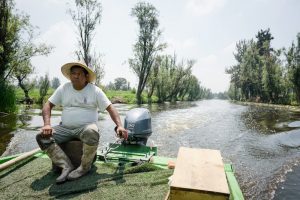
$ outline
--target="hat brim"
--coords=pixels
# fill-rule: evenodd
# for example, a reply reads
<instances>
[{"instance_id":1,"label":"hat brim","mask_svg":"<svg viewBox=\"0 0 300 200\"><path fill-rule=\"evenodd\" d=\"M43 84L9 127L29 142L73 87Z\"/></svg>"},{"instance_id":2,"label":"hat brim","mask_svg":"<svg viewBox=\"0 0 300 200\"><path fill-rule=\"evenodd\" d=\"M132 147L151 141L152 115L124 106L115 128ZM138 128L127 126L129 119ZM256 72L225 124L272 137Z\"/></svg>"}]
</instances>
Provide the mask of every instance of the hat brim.
<instances>
[{"instance_id":1,"label":"hat brim","mask_svg":"<svg viewBox=\"0 0 300 200\"><path fill-rule=\"evenodd\" d=\"M68 79L70 80L71 67L72 68L74 66L78 66L83 68L87 71L89 75L88 82L93 83L94 83L96 79L96 75L94 71L93 71L88 67L84 64L80 62L69 62L71 63L67 63L62 66L61 69L62 74Z\"/></svg>"}]
</instances>

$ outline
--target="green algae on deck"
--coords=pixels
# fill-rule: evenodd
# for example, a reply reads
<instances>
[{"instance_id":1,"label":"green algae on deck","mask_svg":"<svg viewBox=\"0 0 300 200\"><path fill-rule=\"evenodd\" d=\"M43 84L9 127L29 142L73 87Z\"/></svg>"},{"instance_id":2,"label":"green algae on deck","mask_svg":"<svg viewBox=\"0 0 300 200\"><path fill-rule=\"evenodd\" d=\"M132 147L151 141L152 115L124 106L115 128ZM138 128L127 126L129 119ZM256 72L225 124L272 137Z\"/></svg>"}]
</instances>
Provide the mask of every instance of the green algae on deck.
<instances>
[{"instance_id":1,"label":"green algae on deck","mask_svg":"<svg viewBox=\"0 0 300 200\"><path fill-rule=\"evenodd\" d=\"M36 158L20 167L12 168L0 172L0 199L53 199L57 198L62 199L70 198L75 199L119 199L163 199L166 195L169 189L168 182L168 178L173 174L173 170L165 170L154 167L146 163L135 167L129 167L129 164L116 166L113 164L95 164L90 173L83 177L75 181L69 181L60 185L55 185L55 180L58 175L51 171L51 161L48 159Z\"/></svg>"}]
</instances>

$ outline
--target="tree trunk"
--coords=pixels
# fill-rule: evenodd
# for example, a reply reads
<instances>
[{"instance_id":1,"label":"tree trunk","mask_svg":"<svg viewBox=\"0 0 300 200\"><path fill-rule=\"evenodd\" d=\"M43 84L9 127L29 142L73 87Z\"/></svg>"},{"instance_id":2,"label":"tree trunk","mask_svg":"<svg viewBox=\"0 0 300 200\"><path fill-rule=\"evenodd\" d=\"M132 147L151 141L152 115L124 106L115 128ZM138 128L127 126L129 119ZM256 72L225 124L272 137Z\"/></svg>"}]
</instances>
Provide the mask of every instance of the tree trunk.
<instances>
[{"instance_id":1,"label":"tree trunk","mask_svg":"<svg viewBox=\"0 0 300 200\"><path fill-rule=\"evenodd\" d=\"M151 104L152 102L152 97L154 92L154 88L156 87L155 83L154 83L151 88L150 91L149 93L148 91L148 104Z\"/></svg>"},{"instance_id":2,"label":"tree trunk","mask_svg":"<svg viewBox=\"0 0 300 200\"><path fill-rule=\"evenodd\" d=\"M26 104L32 104L32 100L29 96L29 89L23 84L22 79L20 76L17 76L18 82L19 87L23 90L25 96L24 101Z\"/></svg>"},{"instance_id":3,"label":"tree trunk","mask_svg":"<svg viewBox=\"0 0 300 200\"><path fill-rule=\"evenodd\" d=\"M296 96L296 99L300 105L300 88L296 88L295 92Z\"/></svg>"},{"instance_id":4,"label":"tree trunk","mask_svg":"<svg viewBox=\"0 0 300 200\"><path fill-rule=\"evenodd\" d=\"M142 100L141 93L142 93L140 89L139 88L136 94L137 103L138 105L142 104Z\"/></svg>"}]
</instances>

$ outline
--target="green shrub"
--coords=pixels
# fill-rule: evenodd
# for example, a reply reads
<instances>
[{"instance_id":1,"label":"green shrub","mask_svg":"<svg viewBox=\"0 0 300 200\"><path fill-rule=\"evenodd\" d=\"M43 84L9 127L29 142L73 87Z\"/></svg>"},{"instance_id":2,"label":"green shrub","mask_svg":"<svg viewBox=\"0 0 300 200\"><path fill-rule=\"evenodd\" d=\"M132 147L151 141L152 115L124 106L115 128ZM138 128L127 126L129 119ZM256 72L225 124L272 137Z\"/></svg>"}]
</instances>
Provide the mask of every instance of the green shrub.
<instances>
[{"instance_id":1,"label":"green shrub","mask_svg":"<svg viewBox=\"0 0 300 200\"><path fill-rule=\"evenodd\" d=\"M106 90L105 92L108 98L113 102L129 104L136 104L136 95L134 91L133 93L133 90L124 91L120 90ZM148 102L147 95L144 91L142 94L142 101L143 103L147 103ZM152 98L152 103L157 103L158 101L158 97L153 95Z\"/></svg>"},{"instance_id":2,"label":"green shrub","mask_svg":"<svg viewBox=\"0 0 300 200\"><path fill-rule=\"evenodd\" d=\"M136 94L136 90L137 89L133 88L131 89L131 93Z\"/></svg>"},{"instance_id":3,"label":"green shrub","mask_svg":"<svg viewBox=\"0 0 300 200\"><path fill-rule=\"evenodd\" d=\"M30 98L32 98L34 103L38 103L40 97L39 90L38 88L34 88L30 90L29 93ZM24 93L22 89L21 88L17 88L16 91L16 97L17 101L19 101L23 99L24 99ZM47 94L44 98L44 102L46 102L50 96L54 93L55 90L53 88L49 88Z\"/></svg>"},{"instance_id":4,"label":"green shrub","mask_svg":"<svg viewBox=\"0 0 300 200\"><path fill-rule=\"evenodd\" d=\"M0 110L1 112L10 113L15 112L17 107L16 106L16 96L14 87L3 82L0 82L0 99L1 97L0 106Z\"/></svg>"}]
</instances>

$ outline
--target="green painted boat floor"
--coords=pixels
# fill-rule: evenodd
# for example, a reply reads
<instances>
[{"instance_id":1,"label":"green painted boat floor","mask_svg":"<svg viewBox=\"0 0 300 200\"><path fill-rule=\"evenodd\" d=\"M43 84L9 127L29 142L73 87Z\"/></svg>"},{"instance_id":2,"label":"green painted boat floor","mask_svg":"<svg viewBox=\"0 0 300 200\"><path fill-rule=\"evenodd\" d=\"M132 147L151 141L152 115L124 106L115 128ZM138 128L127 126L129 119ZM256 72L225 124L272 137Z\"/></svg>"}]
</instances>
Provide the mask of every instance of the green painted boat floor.
<instances>
[{"instance_id":1,"label":"green painted boat floor","mask_svg":"<svg viewBox=\"0 0 300 200\"><path fill-rule=\"evenodd\" d=\"M51 162L49 159L39 158L33 158L21 165L15 166L0 172L0 199L70 199L114 199L163 199L166 195L169 189L168 182L168 178L173 174L173 170L164 170L147 163L138 166L132 167L127 164L121 165L117 165L110 163L96 163L88 174L78 180L70 181L60 185L55 185L55 179L59 176L51 171Z\"/></svg>"}]
</instances>

